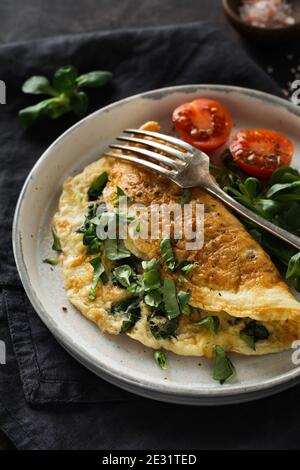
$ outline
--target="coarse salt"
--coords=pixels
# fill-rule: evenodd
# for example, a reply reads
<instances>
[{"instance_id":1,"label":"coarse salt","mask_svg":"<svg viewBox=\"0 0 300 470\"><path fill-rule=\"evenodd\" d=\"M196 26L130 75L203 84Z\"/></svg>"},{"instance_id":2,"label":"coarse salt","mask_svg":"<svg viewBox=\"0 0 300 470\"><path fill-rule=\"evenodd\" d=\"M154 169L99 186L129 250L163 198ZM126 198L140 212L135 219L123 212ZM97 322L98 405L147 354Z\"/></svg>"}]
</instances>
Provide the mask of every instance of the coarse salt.
<instances>
[{"instance_id":1,"label":"coarse salt","mask_svg":"<svg viewBox=\"0 0 300 470\"><path fill-rule=\"evenodd\" d=\"M292 7L288 1L284 0L244 0L242 5L240 8L240 17L247 24L263 28L279 28L290 25L295 24L295 19L293 15Z\"/></svg>"}]
</instances>

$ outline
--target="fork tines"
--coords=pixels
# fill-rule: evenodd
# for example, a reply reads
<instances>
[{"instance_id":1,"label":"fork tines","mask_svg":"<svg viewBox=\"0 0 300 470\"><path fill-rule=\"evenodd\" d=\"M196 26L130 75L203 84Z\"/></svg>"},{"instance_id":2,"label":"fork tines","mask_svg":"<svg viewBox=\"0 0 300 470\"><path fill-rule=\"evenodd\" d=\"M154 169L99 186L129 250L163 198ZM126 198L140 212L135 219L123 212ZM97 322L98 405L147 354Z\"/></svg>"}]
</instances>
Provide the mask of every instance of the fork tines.
<instances>
[{"instance_id":1,"label":"fork tines","mask_svg":"<svg viewBox=\"0 0 300 470\"><path fill-rule=\"evenodd\" d=\"M106 153L107 156L132 162L141 165L165 175L172 179L181 171L188 161L192 156L193 147L186 143L174 137L155 132L136 129L126 129L123 133L151 137L151 141L144 138L122 135L116 139L126 143L126 145L113 144L109 147L114 150L120 150L127 153ZM138 155L153 160L166 166L167 168L161 166L144 159L138 158L130 154ZM162 142L166 142L172 145L167 145Z\"/></svg>"}]
</instances>

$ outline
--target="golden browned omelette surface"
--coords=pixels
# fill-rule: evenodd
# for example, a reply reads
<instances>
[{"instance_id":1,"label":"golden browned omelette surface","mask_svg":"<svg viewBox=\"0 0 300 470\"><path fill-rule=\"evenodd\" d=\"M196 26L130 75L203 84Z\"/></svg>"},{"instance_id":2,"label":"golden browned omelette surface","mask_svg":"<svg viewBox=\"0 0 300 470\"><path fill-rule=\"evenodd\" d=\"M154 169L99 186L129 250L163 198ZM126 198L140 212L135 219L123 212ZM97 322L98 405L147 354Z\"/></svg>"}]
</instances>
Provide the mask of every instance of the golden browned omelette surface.
<instances>
[{"instance_id":1,"label":"golden browned omelette surface","mask_svg":"<svg viewBox=\"0 0 300 470\"><path fill-rule=\"evenodd\" d=\"M215 343L227 350L245 354L262 354L279 351L290 346L292 341L299 337L300 304L296 301L268 256L252 238L238 220L216 199L200 188L192 189L190 202L205 204L204 230L205 240L203 248L195 251L186 250L186 240L173 241L174 252L179 261L186 260L197 264L186 280L177 273L169 273L161 262L162 277L172 277L178 289L192 292L191 306L219 317L220 327L217 335L202 327L196 326L197 313L180 319L178 334L170 339L156 339L151 333L148 320L149 308L141 302L142 317L127 334L146 345L157 349L161 347L182 355L213 356ZM59 209L54 218L54 225L62 245L63 252L61 256L64 284L69 300L88 318L96 323L102 331L114 334L120 333L122 319L109 313L113 304L129 296L127 291L110 283L98 285L96 300L90 301L88 297L93 275L93 269L89 262L93 256L88 256L82 242L82 235L75 232L84 220L88 205L87 190L94 179L105 169L109 174L109 180L103 194L106 205L111 206L118 185L134 202L146 205L179 202L183 191L172 182L139 166L117 160L101 159L85 168L82 173L66 181L60 201ZM244 318L260 320L270 333L269 339L258 342L255 351L239 338ZM127 239L124 244L142 260L161 259L160 240ZM149 123L143 128L159 131L158 123ZM109 271L111 263L104 261Z\"/></svg>"}]
</instances>

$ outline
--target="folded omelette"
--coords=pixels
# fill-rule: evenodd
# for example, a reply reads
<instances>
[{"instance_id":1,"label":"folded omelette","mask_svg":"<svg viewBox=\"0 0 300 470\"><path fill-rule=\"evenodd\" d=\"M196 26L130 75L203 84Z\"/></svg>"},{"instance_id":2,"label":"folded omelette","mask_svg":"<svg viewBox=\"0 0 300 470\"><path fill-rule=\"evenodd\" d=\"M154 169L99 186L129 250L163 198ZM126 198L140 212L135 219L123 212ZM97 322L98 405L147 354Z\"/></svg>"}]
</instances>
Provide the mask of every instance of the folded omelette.
<instances>
[{"instance_id":1,"label":"folded omelette","mask_svg":"<svg viewBox=\"0 0 300 470\"><path fill-rule=\"evenodd\" d=\"M102 332L113 334L123 333L151 348L169 350L180 355L213 357L216 344L226 350L246 355L274 353L290 347L293 341L300 338L300 306L284 283L270 258L231 212L218 200L201 188L192 189L189 202L205 204L204 232L204 247L198 250L186 250L186 240L172 240L172 250L179 266L190 266L191 270L168 269L161 252L161 240L128 238L124 240L124 250L133 255L121 261L108 259L106 255L108 247L98 245L90 255L83 237L89 237L81 228L87 219L87 213L95 210L88 196L89 188L103 172L107 173L108 179L98 202L110 209L115 207L116 195L119 191L131 201L148 207L152 204L179 203L182 197L182 190L169 180L134 164L104 157L86 167L83 172L65 182L59 204L59 209L54 218L54 228L60 241L62 250L61 259L64 287L71 303L88 319L94 322ZM176 293L183 293L188 301L187 307L175 315L168 315L159 304L160 300L149 302L143 293L143 273L152 263L159 274L161 287L168 278L176 287ZM117 267L123 266L122 272L126 271L124 264L138 281L139 289L130 285L129 279L124 283L117 282L114 274ZM101 275L95 285L95 252L100 257L105 276ZM143 129L159 131L158 123L152 122L144 125ZM159 286L155 292L161 296Z\"/></svg>"}]
</instances>

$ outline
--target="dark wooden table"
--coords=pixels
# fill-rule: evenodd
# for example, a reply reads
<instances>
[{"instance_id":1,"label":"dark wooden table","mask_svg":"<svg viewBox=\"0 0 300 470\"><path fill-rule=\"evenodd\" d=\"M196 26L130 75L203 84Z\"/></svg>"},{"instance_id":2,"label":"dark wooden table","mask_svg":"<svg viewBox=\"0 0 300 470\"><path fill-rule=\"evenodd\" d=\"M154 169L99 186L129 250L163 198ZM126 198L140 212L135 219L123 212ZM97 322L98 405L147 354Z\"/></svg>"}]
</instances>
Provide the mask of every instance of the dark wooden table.
<instances>
[{"instance_id":1,"label":"dark wooden table","mask_svg":"<svg viewBox=\"0 0 300 470\"><path fill-rule=\"evenodd\" d=\"M220 0L87 0L25 0L1 0L0 5L1 26L0 31L0 44L56 35L139 26L139 27L189 22L200 20L209 20L219 24L220 28L226 31L235 38L260 65L286 90L288 86L288 82L294 79L300 60L295 45L283 45L270 49L245 43L229 26L223 14ZM0 450L7 449L13 449L13 446L0 431Z\"/></svg>"}]
</instances>

